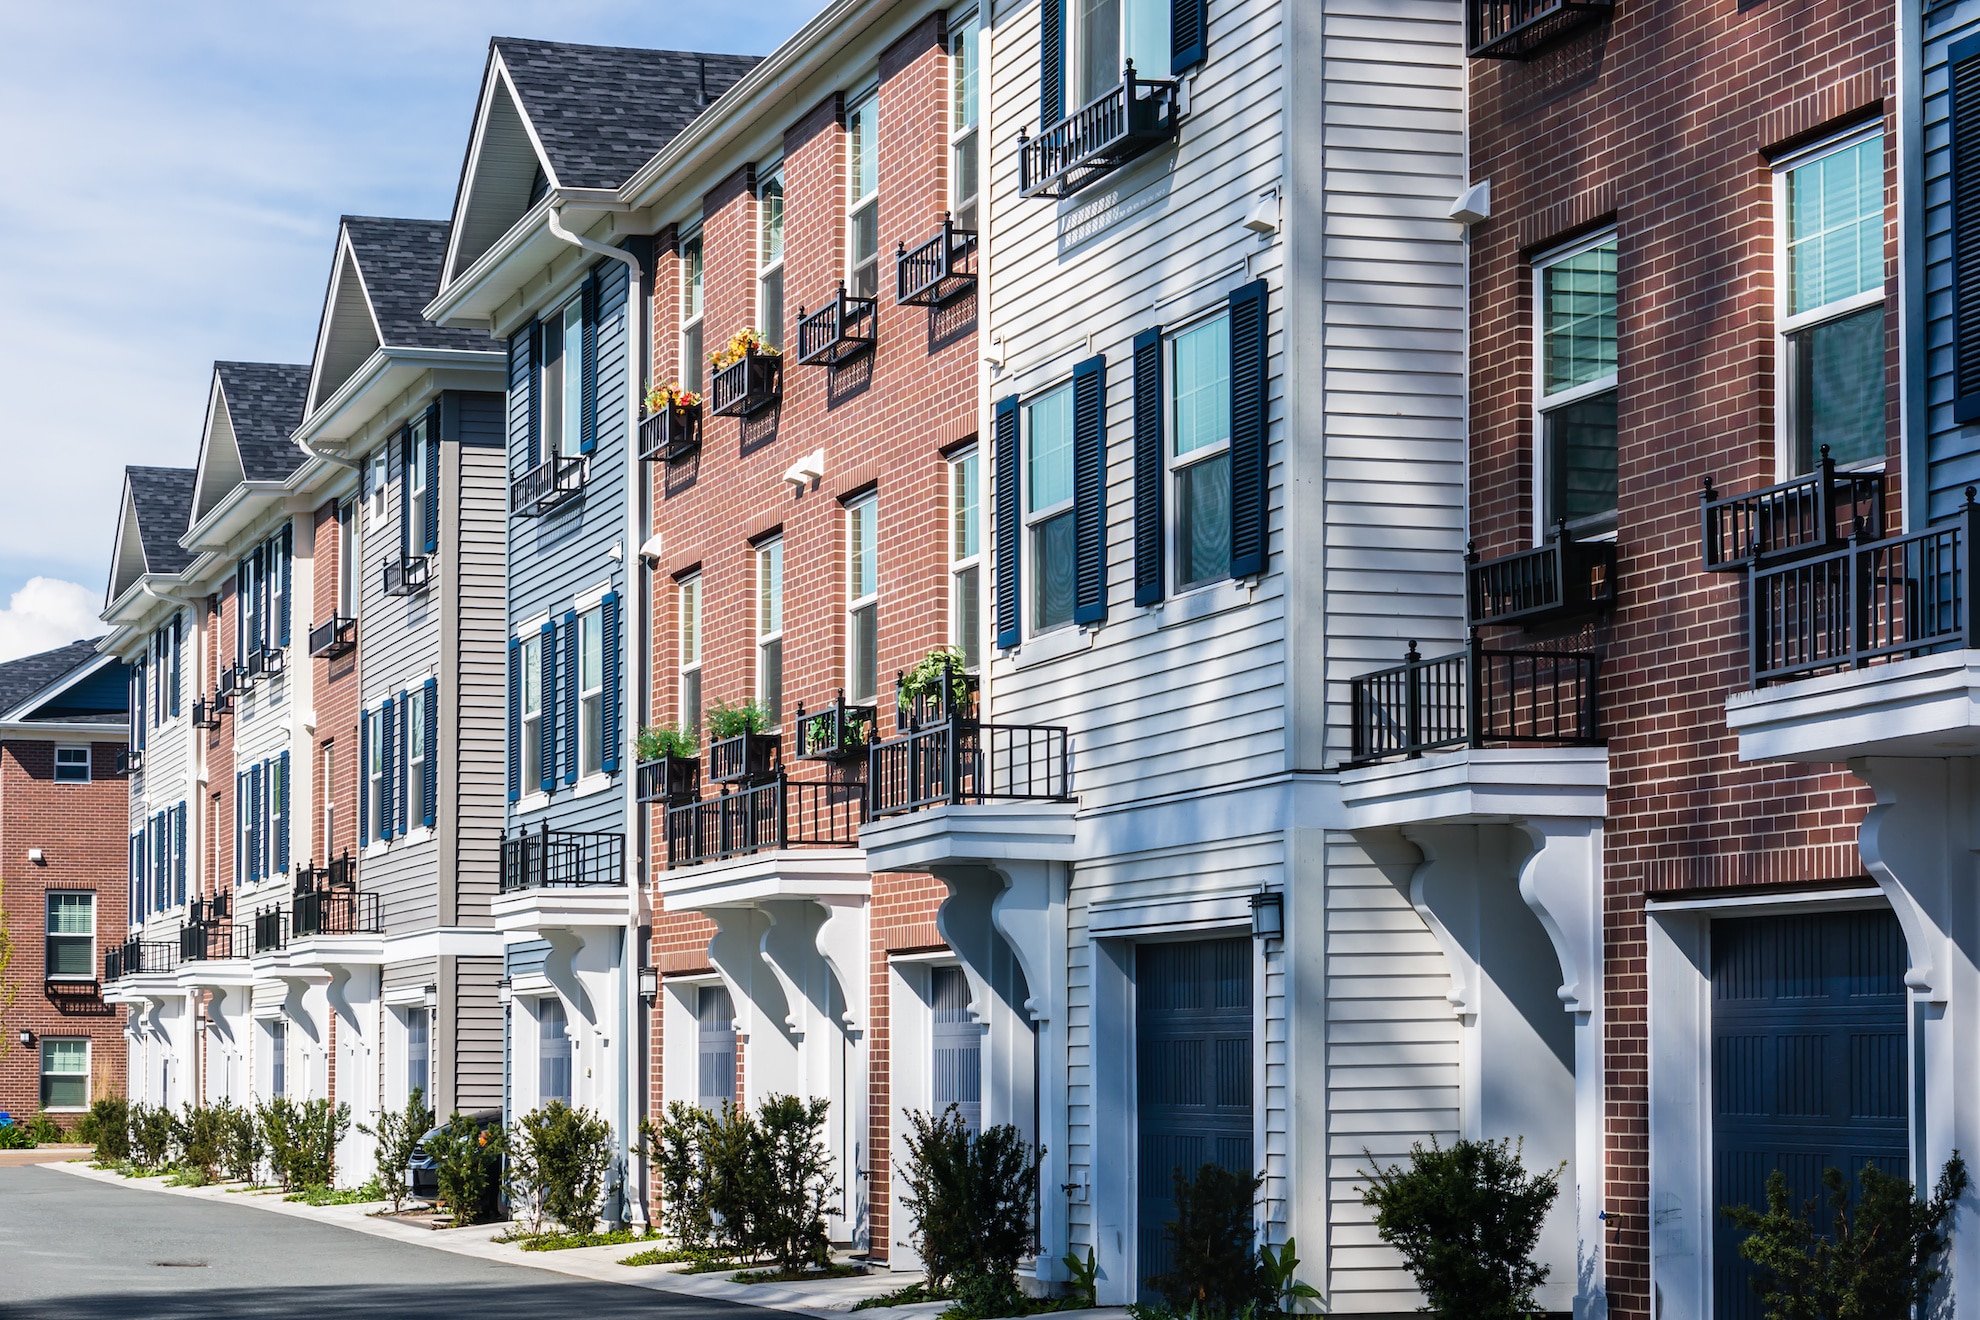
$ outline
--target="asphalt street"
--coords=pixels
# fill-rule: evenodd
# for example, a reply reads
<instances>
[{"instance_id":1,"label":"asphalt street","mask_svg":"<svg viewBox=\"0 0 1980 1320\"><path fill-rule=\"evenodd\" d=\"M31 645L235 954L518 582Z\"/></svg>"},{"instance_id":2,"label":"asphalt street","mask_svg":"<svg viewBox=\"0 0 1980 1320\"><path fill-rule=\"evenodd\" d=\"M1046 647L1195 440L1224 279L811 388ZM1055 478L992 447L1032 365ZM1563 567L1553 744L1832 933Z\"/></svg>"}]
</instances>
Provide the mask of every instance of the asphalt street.
<instances>
[{"instance_id":1,"label":"asphalt street","mask_svg":"<svg viewBox=\"0 0 1980 1320\"><path fill-rule=\"evenodd\" d=\"M99 1183L43 1167L0 1167L0 1316L10 1320L232 1320L236 1317L285 1317L291 1320L368 1317L460 1317L466 1320L539 1320L557 1315L602 1320L636 1317L789 1320L780 1312L605 1283L596 1283L446 1252L262 1210Z\"/></svg>"}]
</instances>

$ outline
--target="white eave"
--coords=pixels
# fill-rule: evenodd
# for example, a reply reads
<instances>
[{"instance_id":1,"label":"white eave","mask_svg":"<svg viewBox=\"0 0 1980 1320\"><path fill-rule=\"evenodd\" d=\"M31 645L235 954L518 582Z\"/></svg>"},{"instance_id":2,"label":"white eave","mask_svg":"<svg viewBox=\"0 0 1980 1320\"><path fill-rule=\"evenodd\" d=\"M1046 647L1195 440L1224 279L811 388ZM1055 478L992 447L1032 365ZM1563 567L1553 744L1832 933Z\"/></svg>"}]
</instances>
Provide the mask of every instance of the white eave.
<instances>
[{"instance_id":1,"label":"white eave","mask_svg":"<svg viewBox=\"0 0 1980 1320\"><path fill-rule=\"evenodd\" d=\"M293 432L294 438L309 449L338 450L355 437L425 373L451 370L488 376L497 390L506 385L506 355L498 348L483 350L381 346Z\"/></svg>"},{"instance_id":2,"label":"white eave","mask_svg":"<svg viewBox=\"0 0 1980 1320\"><path fill-rule=\"evenodd\" d=\"M21 738L79 740L107 742L128 742L128 725L120 723L50 721L14 721L0 720L0 737L17 739Z\"/></svg>"},{"instance_id":3,"label":"white eave","mask_svg":"<svg viewBox=\"0 0 1980 1320\"><path fill-rule=\"evenodd\" d=\"M561 192L553 188L497 241L422 310L425 318L438 324L492 330L497 312L525 281L570 246L548 232L547 221L552 205L566 200Z\"/></svg>"}]
</instances>

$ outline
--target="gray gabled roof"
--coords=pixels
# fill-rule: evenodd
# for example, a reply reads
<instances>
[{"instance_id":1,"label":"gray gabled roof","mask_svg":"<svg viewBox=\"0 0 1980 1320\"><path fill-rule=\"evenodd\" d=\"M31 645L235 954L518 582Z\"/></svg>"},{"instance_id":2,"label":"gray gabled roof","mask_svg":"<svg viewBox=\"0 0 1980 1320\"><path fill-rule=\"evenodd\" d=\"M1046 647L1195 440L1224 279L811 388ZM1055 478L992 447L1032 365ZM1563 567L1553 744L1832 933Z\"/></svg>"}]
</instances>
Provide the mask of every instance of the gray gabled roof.
<instances>
[{"instance_id":1,"label":"gray gabled roof","mask_svg":"<svg viewBox=\"0 0 1980 1320\"><path fill-rule=\"evenodd\" d=\"M558 185L569 188L616 188L755 65L761 57L595 46L499 37L492 40L514 85L524 114L546 153Z\"/></svg>"},{"instance_id":2,"label":"gray gabled roof","mask_svg":"<svg viewBox=\"0 0 1980 1320\"><path fill-rule=\"evenodd\" d=\"M437 325L425 319L420 311L437 293L448 241L449 221L354 216L344 216L341 223L348 236L383 343L389 347L488 350L494 345L487 332Z\"/></svg>"},{"instance_id":3,"label":"gray gabled roof","mask_svg":"<svg viewBox=\"0 0 1980 1320\"><path fill-rule=\"evenodd\" d=\"M197 470L190 468L130 466L126 468L146 572L154 574L174 574L184 569L194 556L179 543L189 522ZM10 704L0 699L0 710Z\"/></svg>"},{"instance_id":4,"label":"gray gabled roof","mask_svg":"<svg viewBox=\"0 0 1980 1320\"><path fill-rule=\"evenodd\" d=\"M246 480L281 481L293 473L307 457L290 436L302 421L310 373L309 365L232 362L216 362L213 367L220 381Z\"/></svg>"},{"instance_id":5,"label":"gray gabled roof","mask_svg":"<svg viewBox=\"0 0 1980 1320\"><path fill-rule=\"evenodd\" d=\"M9 713L74 671L97 660L98 654L94 640L79 640L61 647L0 664L0 714Z\"/></svg>"}]
</instances>

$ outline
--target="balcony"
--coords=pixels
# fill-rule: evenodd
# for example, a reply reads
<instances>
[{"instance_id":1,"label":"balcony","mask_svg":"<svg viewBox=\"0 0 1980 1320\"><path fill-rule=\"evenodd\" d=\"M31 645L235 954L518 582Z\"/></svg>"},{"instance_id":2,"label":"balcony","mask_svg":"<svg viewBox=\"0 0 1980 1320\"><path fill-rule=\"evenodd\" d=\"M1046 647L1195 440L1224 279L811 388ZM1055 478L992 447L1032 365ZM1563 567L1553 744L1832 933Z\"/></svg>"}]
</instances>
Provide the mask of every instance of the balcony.
<instances>
[{"instance_id":1,"label":"balcony","mask_svg":"<svg viewBox=\"0 0 1980 1320\"><path fill-rule=\"evenodd\" d=\"M248 682L264 677L272 677L284 672L286 653L282 648L265 646L249 653L244 667Z\"/></svg>"},{"instance_id":2,"label":"balcony","mask_svg":"<svg viewBox=\"0 0 1980 1320\"><path fill-rule=\"evenodd\" d=\"M696 799L700 791L700 763L697 757L669 757L642 762L637 767L637 800L644 804L663 803L673 805Z\"/></svg>"},{"instance_id":3,"label":"balcony","mask_svg":"<svg viewBox=\"0 0 1980 1320\"><path fill-rule=\"evenodd\" d=\"M144 761L144 747L129 747L119 751L116 760L116 774L127 776L142 770Z\"/></svg>"},{"instance_id":4,"label":"balcony","mask_svg":"<svg viewBox=\"0 0 1980 1320\"><path fill-rule=\"evenodd\" d=\"M191 718L192 728L209 730L218 729L221 725L220 715L228 708L217 699L197 698L193 704Z\"/></svg>"},{"instance_id":5,"label":"balcony","mask_svg":"<svg viewBox=\"0 0 1980 1320\"><path fill-rule=\"evenodd\" d=\"M105 953L105 983L112 982L147 974L162 974L172 972L177 964L177 950L174 945L163 941L146 941L131 939L119 948Z\"/></svg>"},{"instance_id":6,"label":"balcony","mask_svg":"<svg viewBox=\"0 0 1980 1320\"><path fill-rule=\"evenodd\" d=\"M200 962L228 961L247 958L247 931L224 919L192 922L180 930L179 961L182 965Z\"/></svg>"},{"instance_id":7,"label":"balcony","mask_svg":"<svg viewBox=\"0 0 1980 1320\"><path fill-rule=\"evenodd\" d=\"M877 708L871 705L848 705L841 688L833 704L819 712L808 714L800 702L795 716L796 760L863 766L877 726Z\"/></svg>"},{"instance_id":8,"label":"balcony","mask_svg":"<svg viewBox=\"0 0 1980 1320\"><path fill-rule=\"evenodd\" d=\"M1135 76L1132 61L1125 63L1123 82L1031 140L1020 131L1020 196L1067 199L1175 136L1177 129L1177 82L1144 80Z\"/></svg>"},{"instance_id":9,"label":"balcony","mask_svg":"<svg viewBox=\"0 0 1980 1320\"><path fill-rule=\"evenodd\" d=\"M311 628L308 640L309 654L312 658L329 659L337 658L354 651L356 646L357 622L355 618L334 615L323 623ZM388 564L388 595L390 593Z\"/></svg>"},{"instance_id":10,"label":"balcony","mask_svg":"<svg viewBox=\"0 0 1980 1320\"><path fill-rule=\"evenodd\" d=\"M505 894L527 890L624 885L624 834L553 831L546 826L534 832L524 832L504 840L498 888Z\"/></svg>"},{"instance_id":11,"label":"balcony","mask_svg":"<svg viewBox=\"0 0 1980 1320\"><path fill-rule=\"evenodd\" d=\"M698 452L702 441L702 405L697 404L669 406L647 416L640 424L640 457L642 461L671 463L685 460Z\"/></svg>"},{"instance_id":12,"label":"balcony","mask_svg":"<svg viewBox=\"0 0 1980 1320\"><path fill-rule=\"evenodd\" d=\"M1742 571L1755 562L1770 562L1833 551L1861 532L1874 541L1883 537L1885 482L1882 472L1838 472L1825 445L1815 472L1742 495L1720 496L1709 476L1702 485L1702 565L1709 571Z\"/></svg>"},{"instance_id":13,"label":"balcony","mask_svg":"<svg viewBox=\"0 0 1980 1320\"><path fill-rule=\"evenodd\" d=\"M897 300L898 304L939 307L968 292L976 285L978 237L974 231L957 229L946 212L940 231L911 251L902 243L897 248Z\"/></svg>"},{"instance_id":14,"label":"balcony","mask_svg":"<svg viewBox=\"0 0 1980 1320\"><path fill-rule=\"evenodd\" d=\"M1562 525L1545 545L1510 555L1481 561L1473 548L1467 551L1467 622L1471 626L1516 624L1523 627L1610 610L1615 603L1616 547L1613 542L1575 541Z\"/></svg>"},{"instance_id":15,"label":"balcony","mask_svg":"<svg viewBox=\"0 0 1980 1320\"><path fill-rule=\"evenodd\" d=\"M1599 745L1598 655L1586 652L1491 649L1474 640L1466 649L1436 657L1422 658L1411 641L1404 664L1351 679L1352 763L1359 765L1396 756L1417 757L1429 752L1503 744Z\"/></svg>"},{"instance_id":16,"label":"balcony","mask_svg":"<svg viewBox=\"0 0 1980 1320\"><path fill-rule=\"evenodd\" d=\"M733 737L711 741L708 748L708 778L711 783L726 785L745 783L760 783L777 773L781 763L781 736L777 734L757 733L744 733Z\"/></svg>"},{"instance_id":17,"label":"balcony","mask_svg":"<svg viewBox=\"0 0 1980 1320\"><path fill-rule=\"evenodd\" d=\"M290 927L292 937L297 939L328 935L383 934L380 894L346 889L329 889L297 894L292 901Z\"/></svg>"},{"instance_id":18,"label":"balcony","mask_svg":"<svg viewBox=\"0 0 1980 1320\"><path fill-rule=\"evenodd\" d=\"M715 369L711 384L712 414L723 417L749 417L777 403L781 396L782 374L782 356L774 352L766 353L751 349L733 363Z\"/></svg>"},{"instance_id":19,"label":"balcony","mask_svg":"<svg viewBox=\"0 0 1980 1320\"><path fill-rule=\"evenodd\" d=\"M588 473L588 458L582 455L572 456L551 456L512 481L510 491L510 512L513 517L527 518L543 516L581 495Z\"/></svg>"},{"instance_id":20,"label":"balcony","mask_svg":"<svg viewBox=\"0 0 1980 1320\"><path fill-rule=\"evenodd\" d=\"M287 945L289 933L289 913L278 905L263 909L254 915L253 922L253 954L260 955L281 952Z\"/></svg>"},{"instance_id":21,"label":"balcony","mask_svg":"<svg viewBox=\"0 0 1980 1320\"><path fill-rule=\"evenodd\" d=\"M796 328L798 344L797 360L800 365L820 365L835 368L876 347L877 299L851 296L842 281L832 298L815 312L807 314L800 306Z\"/></svg>"},{"instance_id":22,"label":"balcony","mask_svg":"<svg viewBox=\"0 0 1980 1320\"><path fill-rule=\"evenodd\" d=\"M1607 20L1613 10L1611 0L1469 0L1467 7L1467 48L1472 58L1525 59L1554 40L1587 25Z\"/></svg>"},{"instance_id":23,"label":"balcony","mask_svg":"<svg viewBox=\"0 0 1980 1320\"><path fill-rule=\"evenodd\" d=\"M383 565L383 591L387 597L406 597L424 590L429 582L429 558L425 556L404 556L387 559Z\"/></svg>"},{"instance_id":24,"label":"balcony","mask_svg":"<svg viewBox=\"0 0 1980 1320\"><path fill-rule=\"evenodd\" d=\"M864 793L857 783L793 782L780 771L769 781L701 801L679 805L668 809L666 829L668 869L689 867L738 856L797 847L855 847L865 814Z\"/></svg>"}]
</instances>

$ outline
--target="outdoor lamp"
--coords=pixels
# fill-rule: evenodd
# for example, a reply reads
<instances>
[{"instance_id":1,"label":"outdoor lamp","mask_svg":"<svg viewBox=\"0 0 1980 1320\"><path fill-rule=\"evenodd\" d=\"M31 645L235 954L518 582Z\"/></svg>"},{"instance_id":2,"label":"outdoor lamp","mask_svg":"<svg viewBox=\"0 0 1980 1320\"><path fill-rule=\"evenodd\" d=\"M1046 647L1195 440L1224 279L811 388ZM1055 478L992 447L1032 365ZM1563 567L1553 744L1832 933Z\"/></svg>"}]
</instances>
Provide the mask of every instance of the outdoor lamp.
<instances>
[{"instance_id":1,"label":"outdoor lamp","mask_svg":"<svg viewBox=\"0 0 1980 1320\"><path fill-rule=\"evenodd\" d=\"M1261 891L1250 896L1253 937L1261 939L1280 938L1284 936L1283 899L1282 893L1271 891Z\"/></svg>"},{"instance_id":2,"label":"outdoor lamp","mask_svg":"<svg viewBox=\"0 0 1980 1320\"><path fill-rule=\"evenodd\" d=\"M657 998L659 987L658 968L647 967L639 969L639 995L650 1006Z\"/></svg>"},{"instance_id":3,"label":"outdoor lamp","mask_svg":"<svg viewBox=\"0 0 1980 1320\"><path fill-rule=\"evenodd\" d=\"M505 1006L512 1002L512 981L507 975L498 980L498 1001Z\"/></svg>"},{"instance_id":4,"label":"outdoor lamp","mask_svg":"<svg viewBox=\"0 0 1980 1320\"><path fill-rule=\"evenodd\" d=\"M437 1007L437 985L429 983L424 987L423 998L424 1007L430 1012Z\"/></svg>"},{"instance_id":5,"label":"outdoor lamp","mask_svg":"<svg viewBox=\"0 0 1980 1320\"><path fill-rule=\"evenodd\" d=\"M23 1049L32 1049L36 1041L35 1033L30 1028L22 1028L19 1032L19 1041Z\"/></svg>"}]
</instances>

